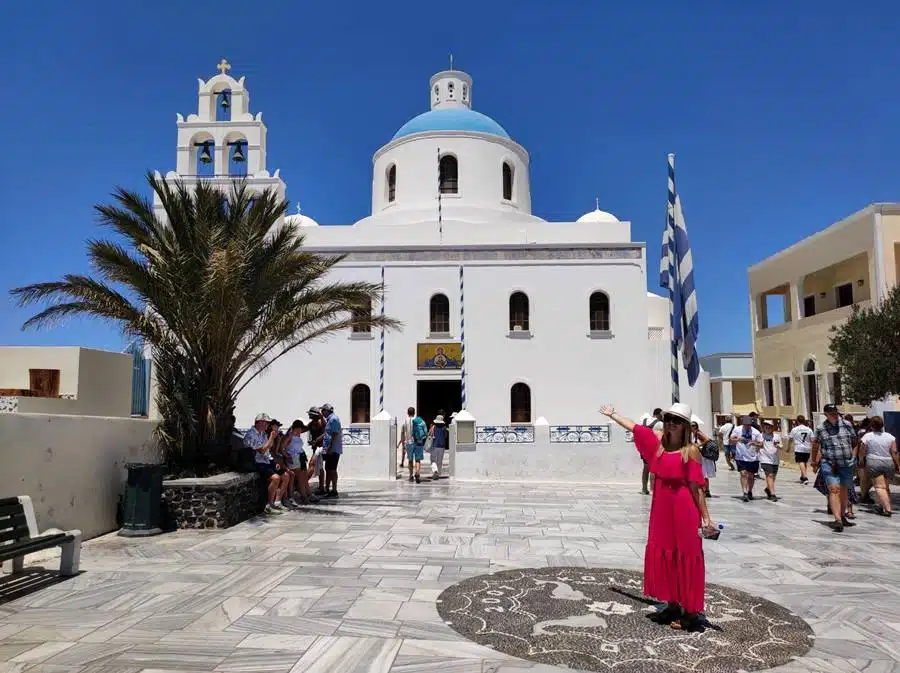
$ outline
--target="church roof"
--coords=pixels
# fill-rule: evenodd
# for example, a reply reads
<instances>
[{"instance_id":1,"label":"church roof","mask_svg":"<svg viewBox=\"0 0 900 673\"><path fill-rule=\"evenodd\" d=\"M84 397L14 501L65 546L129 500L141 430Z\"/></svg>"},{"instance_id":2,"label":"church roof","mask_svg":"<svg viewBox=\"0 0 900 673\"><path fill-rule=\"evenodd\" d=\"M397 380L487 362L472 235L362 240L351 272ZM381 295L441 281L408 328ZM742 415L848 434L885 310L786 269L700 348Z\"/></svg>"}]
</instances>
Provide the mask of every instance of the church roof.
<instances>
[{"instance_id":1,"label":"church roof","mask_svg":"<svg viewBox=\"0 0 900 673\"><path fill-rule=\"evenodd\" d=\"M465 107L457 107L453 108L436 109L425 112L413 118L404 124L394 135L393 140L413 134L437 131L470 131L490 134L509 139L509 135L501 125L491 118L483 114Z\"/></svg>"}]
</instances>

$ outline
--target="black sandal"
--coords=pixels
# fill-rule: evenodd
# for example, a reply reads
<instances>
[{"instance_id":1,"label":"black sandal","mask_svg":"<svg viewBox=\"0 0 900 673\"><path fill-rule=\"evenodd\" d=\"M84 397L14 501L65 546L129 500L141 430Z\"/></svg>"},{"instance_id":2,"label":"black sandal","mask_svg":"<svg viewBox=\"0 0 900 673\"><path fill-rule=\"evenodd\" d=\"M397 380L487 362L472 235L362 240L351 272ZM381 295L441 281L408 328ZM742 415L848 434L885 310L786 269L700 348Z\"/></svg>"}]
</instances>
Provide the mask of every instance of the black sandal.
<instances>
[{"instance_id":1,"label":"black sandal","mask_svg":"<svg viewBox=\"0 0 900 673\"><path fill-rule=\"evenodd\" d=\"M682 613L681 608L670 604L668 604L665 608L654 613L648 614L647 618L656 623L662 625L667 625L671 624L682 617Z\"/></svg>"}]
</instances>

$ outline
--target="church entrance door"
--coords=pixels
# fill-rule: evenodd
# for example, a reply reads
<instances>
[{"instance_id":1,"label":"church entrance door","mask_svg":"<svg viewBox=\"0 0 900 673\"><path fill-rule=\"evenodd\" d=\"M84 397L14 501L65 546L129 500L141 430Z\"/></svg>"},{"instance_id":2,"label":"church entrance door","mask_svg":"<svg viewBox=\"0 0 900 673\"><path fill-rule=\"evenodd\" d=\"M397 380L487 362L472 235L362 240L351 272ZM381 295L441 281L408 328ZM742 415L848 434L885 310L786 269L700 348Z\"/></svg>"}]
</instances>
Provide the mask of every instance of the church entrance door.
<instances>
[{"instance_id":1,"label":"church entrance door","mask_svg":"<svg viewBox=\"0 0 900 673\"><path fill-rule=\"evenodd\" d=\"M460 379L450 380L421 380L417 382L417 392L416 411L430 427L436 415L442 409L445 415L444 421L449 424L449 417L451 413L459 411L461 400L461 383Z\"/></svg>"}]
</instances>

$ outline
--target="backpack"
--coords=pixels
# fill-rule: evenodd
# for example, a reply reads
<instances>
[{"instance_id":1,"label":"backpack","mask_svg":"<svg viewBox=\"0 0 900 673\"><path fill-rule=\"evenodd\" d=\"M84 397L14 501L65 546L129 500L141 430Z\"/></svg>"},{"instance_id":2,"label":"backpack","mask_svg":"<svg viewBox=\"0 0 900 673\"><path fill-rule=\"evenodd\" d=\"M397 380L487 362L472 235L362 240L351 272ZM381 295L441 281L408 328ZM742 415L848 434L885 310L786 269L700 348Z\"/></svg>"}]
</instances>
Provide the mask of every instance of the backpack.
<instances>
[{"instance_id":1,"label":"backpack","mask_svg":"<svg viewBox=\"0 0 900 673\"><path fill-rule=\"evenodd\" d=\"M428 432L427 427L424 421L421 417L417 416L412 419L411 424L412 437L415 444L422 445L425 443Z\"/></svg>"}]
</instances>

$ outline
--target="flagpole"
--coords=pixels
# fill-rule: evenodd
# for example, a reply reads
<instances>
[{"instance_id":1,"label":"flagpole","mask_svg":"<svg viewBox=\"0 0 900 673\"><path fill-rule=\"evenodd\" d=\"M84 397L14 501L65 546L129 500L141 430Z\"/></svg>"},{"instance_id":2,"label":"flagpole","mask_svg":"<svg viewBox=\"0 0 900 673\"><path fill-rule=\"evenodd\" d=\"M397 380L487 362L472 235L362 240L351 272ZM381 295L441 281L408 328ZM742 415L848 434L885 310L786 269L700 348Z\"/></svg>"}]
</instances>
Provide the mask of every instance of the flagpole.
<instances>
[{"instance_id":1,"label":"flagpole","mask_svg":"<svg viewBox=\"0 0 900 673\"><path fill-rule=\"evenodd\" d=\"M442 234L442 205L441 182L440 167L441 151L439 147L437 149L437 171L438 169L437 182L438 219L439 231L439 239L441 243L443 239ZM451 70L452 68L452 55L451 57Z\"/></svg>"},{"instance_id":2,"label":"flagpole","mask_svg":"<svg viewBox=\"0 0 900 673\"><path fill-rule=\"evenodd\" d=\"M669 292L670 326L670 343L671 355L670 366L672 386L672 403L680 402L680 384L678 351L676 326L675 291L677 281L678 267L675 237L675 208L676 198L675 175L675 153L669 153L667 157L668 171L667 230L669 234L668 242L669 278L668 286Z\"/></svg>"}]
</instances>

